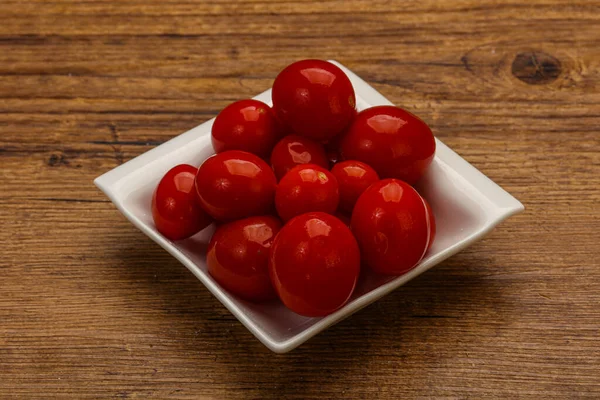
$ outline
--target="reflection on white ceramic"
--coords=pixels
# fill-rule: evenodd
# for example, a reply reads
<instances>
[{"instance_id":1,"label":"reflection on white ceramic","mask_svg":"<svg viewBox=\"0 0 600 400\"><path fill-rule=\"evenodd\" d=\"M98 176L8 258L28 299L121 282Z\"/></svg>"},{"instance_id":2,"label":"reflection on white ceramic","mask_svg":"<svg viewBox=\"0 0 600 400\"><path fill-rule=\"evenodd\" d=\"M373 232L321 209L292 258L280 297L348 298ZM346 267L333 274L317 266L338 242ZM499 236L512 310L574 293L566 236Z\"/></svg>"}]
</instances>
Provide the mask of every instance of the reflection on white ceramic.
<instances>
[{"instance_id":1,"label":"reflection on white ceramic","mask_svg":"<svg viewBox=\"0 0 600 400\"><path fill-rule=\"evenodd\" d=\"M153 190L163 175L172 167L181 163L197 165L213 153L210 138L211 127L214 120L210 120L114 169L96 179L95 183L131 222L180 261L263 343L274 352L283 353L296 347L321 331L368 305L435 265L480 239L499 223L508 217L525 209L521 203L438 140L436 156L426 175L419 184L418 189L429 201L435 214L437 229L436 240L427 255L415 269L400 277L390 277L378 276L366 271L350 302L340 310L324 318L310 318L300 316L288 310L279 302L257 305L239 299L223 290L207 273L204 252L213 230L212 226L189 239L179 242L171 242L158 233L154 227L150 209L150 201ZM335 63L346 72L355 88L359 110L377 105L391 104L387 99L353 73L341 65ZM271 91L267 90L255 98L271 105Z\"/></svg>"}]
</instances>

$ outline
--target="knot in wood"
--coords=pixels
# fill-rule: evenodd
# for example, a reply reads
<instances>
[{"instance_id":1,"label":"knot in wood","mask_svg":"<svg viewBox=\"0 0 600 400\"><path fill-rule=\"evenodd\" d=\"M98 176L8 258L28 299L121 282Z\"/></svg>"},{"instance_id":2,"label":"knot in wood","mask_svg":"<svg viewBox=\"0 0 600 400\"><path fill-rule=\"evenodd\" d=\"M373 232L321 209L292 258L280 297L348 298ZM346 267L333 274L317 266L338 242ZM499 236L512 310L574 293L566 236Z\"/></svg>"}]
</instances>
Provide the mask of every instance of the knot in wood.
<instances>
[{"instance_id":1,"label":"knot in wood","mask_svg":"<svg viewBox=\"0 0 600 400\"><path fill-rule=\"evenodd\" d=\"M545 84L549 83L557 79L561 72L561 63L557 58L545 53L537 51L530 51L517 54L512 64L512 73L515 77L528 84L534 85Z\"/></svg>"}]
</instances>

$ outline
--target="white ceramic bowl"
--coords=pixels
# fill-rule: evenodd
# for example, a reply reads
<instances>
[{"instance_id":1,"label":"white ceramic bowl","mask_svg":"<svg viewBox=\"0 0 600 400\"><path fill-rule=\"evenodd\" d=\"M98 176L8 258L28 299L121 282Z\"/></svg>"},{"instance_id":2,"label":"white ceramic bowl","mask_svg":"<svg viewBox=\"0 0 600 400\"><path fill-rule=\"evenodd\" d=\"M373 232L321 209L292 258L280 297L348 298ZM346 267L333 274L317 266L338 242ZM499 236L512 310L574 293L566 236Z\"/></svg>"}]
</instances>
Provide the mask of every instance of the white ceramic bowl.
<instances>
[{"instance_id":1,"label":"white ceramic bowl","mask_svg":"<svg viewBox=\"0 0 600 400\"><path fill-rule=\"evenodd\" d=\"M207 272L205 254L198 249L205 249L213 230L209 228L189 239L178 242L170 241L157 232L153 223L150 207L152 192L165 172L177 164L184 163L198 166L213 153L210 136L213 118L95 179L95 183L132 223L186 266L226 308L264 344L274 352L283 353L291 350L320 332L377 300L425 271L480 239L504 219L525 209L521 203L438 140L435 159L419 186L420 191L429 201L436 217L437 229L436 239L431 249L417 267L405 275L397 277L384 277L366 273L349 303L333 314L322 318L310 318L297 315L278 302L259 305L244 301L230 294L219 286ZM391 104L385 97L345 67L336 63L348 75L355 89L359 111L372 106ZM271 90L254 97L271 105Z\"/></svg>"}]
</instances>

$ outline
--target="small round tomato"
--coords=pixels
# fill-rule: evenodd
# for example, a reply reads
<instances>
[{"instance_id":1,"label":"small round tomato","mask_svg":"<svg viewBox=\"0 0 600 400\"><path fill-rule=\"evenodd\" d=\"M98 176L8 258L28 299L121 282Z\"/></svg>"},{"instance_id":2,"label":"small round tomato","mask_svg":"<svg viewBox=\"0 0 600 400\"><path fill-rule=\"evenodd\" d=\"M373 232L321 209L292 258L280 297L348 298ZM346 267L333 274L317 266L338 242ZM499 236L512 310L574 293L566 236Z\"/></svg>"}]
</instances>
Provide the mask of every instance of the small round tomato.
<instances>
[{"instance_id":1,"label":"small round tomato","mask_svg":"<svg viewBox=\"0 0 600 400\"><path fill-rule=\"evenodd\" d=\"M278 219L272 216L255 216L221 225L216 230L210 242L207 253L207 260L208 270L212 277L230 292L250 301L264 301L274 299L276 295L271 283L268 270L269 251L275 236L280 229L282 224Z\"/></svg>"},{"instance_id":2,"label":"small round tomato","mask_svg":"<svg viewBox=\"0 0 600 400\"><path fill-rule=\"evenodd\" d=\"M288 308L301 315L314 317L327 315L342 307L349 299L357 282L360 271L360 255L358 246L354 237L346 225L334 216L324 213L317 212L300 215L294 218L284 226L276 237L270 252L269 269L271 280L279 297Z\"/></svg>"},{"instance_id":3,"label":"small round tomato","mask_svg":"<svg viewBox=\"0 0 600 400\"><path fill-rule=\"evenodd\" d=\"M263 158L268 157L278 138L278 132L279 126L272 110L268 105L260 101L252 99L248 99L235 102L229 105L218 114L212 126L212 144L216 153L232 150L240 150L252 153Z\"/></svg>"},{"instance_id":4,"label":"small round tomato","mask_svg":"<svg viewBox=\"0 0 600 400\"><path fill-rule=\"evenodd\" d=\"M430 249L435 239L436 233L436 226L435 217L432 209L430 205L424 197L422 197L422 198L424 202L428 213L429 223L429 240L427 248L428 251Z\"/></svg>"},{"instance_id":5,"label":"small round tomato","mask_svg":"<svg viewBox=\"0 0 600 400\"><path fill-rule=\"evenodd\" d=\"M321 141L325 141L340 133L351 121L354 115L356 102L354 90L350 81L343 71L335 65L326 61L318 60L303 60L291 64L278 74L274 82L272 90L273 108L278 117L297 134Z\"/></svg>"},{"instance_id":6,"label":"small round tomato","mask_svg":"<svg viewBox=\"0 0 600 400\"><path fill-rule=\"evenodd\" d=\"M395 178L403 180L411 185L415 183L421 178L432 161L434 157L436 145L434 137L428 125L413 114L394 106L378 106L364 110L358 114L342 141L341 150L343 159L352 159L361 161L366 163L375 169L381 178Z\"/></svg>"},{"instance_id":7,"label":"small round tomato","mask_svg":"<svg viewBox=\"0 0 600 400\"><path fill-rule=\"evenodd\" d=\"M290 170L297 165L308 164L315 164L327 168L328 166L328 159L323 146L319 143L307 138L296 135L290 135L285 137L276 144L272 152L270 162L278 181Z\"/></svg>"},{"instance_id":8,"label":"small round tomato","mask_svg":"<svg viewBox=\"0 0 600 400\"><path fill-rule=\"evenodd\" d=\"M194 188L194 179L198 168L185 164L176 166L167 172L161 180L154 192L151 205L153 220L158 231L169 239L174 240L184 239L191 236L207 227L212 221L199 204Z\"/></svg>"},{"instance_id":9,"label":"small round tomato","mask_svg":"<svg viewBox=\"0 0 600 400\"><path fill-rule=\"evenodd\" d=\"M396 179L386 179L373 184L360 196L354 208L351 221L353 232L359 244L363 259L370 268L377 272L390 275L401 275L415 267L425 254L429 241L428 215L425 204L419 194L411 186L404 182Z\"/></svg>"},{"instance_id":10,"label":"small round tomato","mask_svg":"<svg viewBox=\"0 0 600 400\"><path fill-rule=\"evenodd\" d=\"M218 221L228 221L256 215L268 214L273 210L274 196L277 183L272 170L265 162L257 156L247 152L233 150L217 154L209 158L201 165L196 176L195 184L200 202L205 211Z\"/></svg>"},{"instance_id":11,"label":"small round tomato","mask_svg":"<svg viewBox=\"0 0 600 400\"><path fill-rule=\"evenodd\" d=\"M341 210L351 213L358 198L370 185L378 181L379 178L375 170L366 164L359 161L347 160L336 164L331 171L336 178L339 186L340 198L340 202L339 206Z\"/></svg>"},{"instance_id":12,"label":"small round tomato","mask_svg":"<svg viewBox=\"0 0 600 400\"><path fill-rule=\"evenodd\" d=\"M338 184L334 176L325 168L312 164L298 165L288 172L280 182L277 188L275 196L275 203L278 214L285 222L293 217L307 212L316 211L320 211L332 214L336 211L339 201L339 193Z\"/></svg>"}]
</instances>

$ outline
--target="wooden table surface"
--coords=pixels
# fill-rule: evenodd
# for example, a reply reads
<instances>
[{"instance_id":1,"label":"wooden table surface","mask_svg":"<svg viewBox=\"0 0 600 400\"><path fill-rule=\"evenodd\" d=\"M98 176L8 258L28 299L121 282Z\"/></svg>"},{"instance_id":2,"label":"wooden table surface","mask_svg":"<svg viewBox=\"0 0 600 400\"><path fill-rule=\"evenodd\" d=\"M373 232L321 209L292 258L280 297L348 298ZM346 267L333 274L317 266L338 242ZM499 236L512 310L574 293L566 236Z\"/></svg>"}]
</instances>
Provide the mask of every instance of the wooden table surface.
<instances>
[{"instance_id":1,"label":"wooden table surface","mask_svg":"<svg viewBox=\"0 0 600 400\"><path fill-rule=\"evenodd\" d=\"M143 0L122 1L2 0L0 8L0 398L44 398L302 399L515 398L548 399L600 398L600 4L596 1L358 0L317 1L215 0L207 1ZM300 58L334 58L347 65L394 102L422 116L444 142L523 202L527 211L508 220L485 239L285 356L270 353L180 264L130 224L92 184L93 178L216 115L228 102L253 96L269 87L280 69Z\"/></svg>"}]
</instances>

